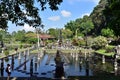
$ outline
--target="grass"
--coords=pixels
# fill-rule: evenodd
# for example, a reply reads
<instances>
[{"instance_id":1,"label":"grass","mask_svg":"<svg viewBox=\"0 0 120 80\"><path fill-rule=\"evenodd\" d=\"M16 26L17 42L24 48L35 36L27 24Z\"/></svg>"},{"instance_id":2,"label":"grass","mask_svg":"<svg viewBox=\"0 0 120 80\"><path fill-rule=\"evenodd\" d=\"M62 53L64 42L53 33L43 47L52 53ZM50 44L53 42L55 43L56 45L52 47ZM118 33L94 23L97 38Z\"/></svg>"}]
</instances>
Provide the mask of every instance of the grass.
<instances>
[{"instance_id":1,"label":"grass","mask_svg":"<svg viewBox=\"0 0 120 80\"><path fill-rule=\"evenodd\" d=\"M105 49L101 49L96 51L95 52L95 53L107 56L113 56L114 54L114 52L107 53Z\"/></svg>"}]
</instances>

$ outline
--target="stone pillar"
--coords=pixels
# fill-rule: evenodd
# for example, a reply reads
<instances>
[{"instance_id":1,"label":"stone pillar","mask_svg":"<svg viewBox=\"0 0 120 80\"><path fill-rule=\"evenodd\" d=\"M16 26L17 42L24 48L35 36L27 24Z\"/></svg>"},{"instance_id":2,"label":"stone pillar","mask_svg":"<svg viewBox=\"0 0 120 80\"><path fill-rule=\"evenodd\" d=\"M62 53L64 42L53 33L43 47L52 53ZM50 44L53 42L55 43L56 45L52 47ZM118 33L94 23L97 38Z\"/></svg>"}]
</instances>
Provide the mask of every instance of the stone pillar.
<instances>
[{"instance_id":1,"label":"stone pillar","mask_svg":"<svg viewBox=\"0 0 120 80\"><path fill-rule=\"evenodd\" d=\"M87 57L86 52L85 50L84 56L85 54L85 60Z\"/></svg>"},{"instance_id":2,"label":"stone pillar","mask_svg":"<svg viewBox=\"0 0 120 80\"><path fill-rule=\"evenodd\" d=\"M27 53L28 57L30 53L30 49L28 49L27 51L28 55Z\"/></svg>"},{"instance_id":3,"label":"stone pillar","mask_svg":"<svg viewBox=\"0 0 120 80\"><path fill-rule=\"evenodd\" d=\"M21 59L21 52L19 52L18 57L18 59Z\"/></svg>"},{"instance_id":4,"label":"stone pillar","mask_svg":"<svg viewBox=\"0 0 120 80\"><path fill-rule=\"evenodd\" d=\"M117 60L118 56L116 54L114 62L114 68L116 72L118 68Z\"/></svg>"},{"instance_id":5,"label":"stone pillar","mask_svg":"<svg viewBox=\"0 0 120 80\"><path fill-rule=\"evenodd\" d=\"M26 49L24 52L24 57L26 54Z\"/></svg>"},{"instance_id":6,"label":"stone pillar","mask_svg":"<svg viewBox=\"0 0 120 80\"><path fill-rule=\"evenodd\" d=\"M38 59L40 59L40 53L38 51Z\"/></svg>"},{"instance_id":7,"label":"stone pillar","mask_svg":"<svg viewBox=\"0 0 120 80\"><path fill-rule=\"evenodd\" d=\"M78 53L76 53L76 62L78 59Z\"/></svg>"},{"instance_id":8,"label":"stone pillar","mask_svg":"<svg viewBox=\"0 0 120 80\"><path fill-rule=\"evenodd\" d=\"M102 55L102 62L104 65L105 61L105 57L106 56Z\"/></svg>"}]
</instances>

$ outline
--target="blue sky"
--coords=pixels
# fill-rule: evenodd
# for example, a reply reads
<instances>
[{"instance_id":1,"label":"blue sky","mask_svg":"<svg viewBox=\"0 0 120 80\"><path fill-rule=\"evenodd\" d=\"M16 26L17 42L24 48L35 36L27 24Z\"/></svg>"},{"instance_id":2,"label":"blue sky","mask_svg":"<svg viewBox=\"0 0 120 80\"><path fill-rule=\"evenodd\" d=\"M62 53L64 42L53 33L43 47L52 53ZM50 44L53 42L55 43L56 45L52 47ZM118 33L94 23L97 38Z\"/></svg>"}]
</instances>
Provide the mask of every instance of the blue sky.
<instances>
[{"instance_id":1,"label":"blue sky","mask_svg":"<svg viewBox=\"0 0 120 80\"><path fill-rule=\"evenodd\" d=\"M47 9L43 11L42 12L41 10L39 14L42 20L42 23L45 25L44 30L46 30L50 28L64 28L64 25L71 20L74 20L78 18L82 18L84 15L88 15L92 12L94 8L98 3L100 0L62 0L64 1L60 4L62 5L59 5L59 10L55 11L50 10L47 6ZM10 23L9 22L8 27L9 25L8 32L13 33L11 32L16 31L24 29L27 31L32 31L36 30L32 27L28 27L30 26L26 24L23 26L17 26L14 24Z\"/></svg>"}]
</instances>

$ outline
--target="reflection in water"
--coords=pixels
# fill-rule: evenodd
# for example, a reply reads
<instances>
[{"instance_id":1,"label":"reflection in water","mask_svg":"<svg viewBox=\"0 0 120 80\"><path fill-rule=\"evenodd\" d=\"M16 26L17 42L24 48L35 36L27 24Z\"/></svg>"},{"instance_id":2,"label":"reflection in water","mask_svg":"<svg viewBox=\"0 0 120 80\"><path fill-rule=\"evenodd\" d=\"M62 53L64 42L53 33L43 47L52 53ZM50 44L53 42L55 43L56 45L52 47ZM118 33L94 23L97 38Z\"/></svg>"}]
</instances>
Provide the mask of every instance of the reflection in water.
<instances>
[{"instance_id":1,"label":"reflection in water","mask_svg":"<svg viewBox=\"0 0 120 80\"><path fill-rule=\"evenodd\" d=\"M102 60L97 59L97 58L95 59L95 57L93 58L88 58L88 60L84 59L84 57L79 57L80 60L77 62L74 57L73 59L72 56L69 55L65 56L69 59L70 63L71 64L66 65L69 66L69 69L65 70L67 69L63 67L63 61L62 63L61 59L62 57L61 58L61 54L60 56L59 54L60 58L57 58L57 54L56 56L56 60L59 60L54 62L56 62L56 68L52 66L52 67L48 65L45 65L46 66L50 68L49 71L51 71L51 73L48 73L44 76L46 77L50 77L48 76L52 75L52 70L56 69L55 70L55 76L53 77L58 78L62 78L60 77L64 76L64 71L67 75L68 76L92 76L101 75L99 76L104 75L108 75L108 73L112 72L112 75L114 71L114 67L115 67L113 63L105 61L107 62L105 63L103 67ZM33 73L34 71L38 73L38 74L41 73L36 71L40 71L42 69L44 73L44 68L45 68L44 66L40 66L40 65L44 65L45 62L46 58L49 58L45 56L46 57L39 59L41 60L38 60L38 56L37 55L34 59L33 57L33 60L29 60L28 63L25 64L21 66L23 70L24 67L24 69L29 74L22 73L16 71L18 70L12 72L12 77L17 76L24 77L28 76L28 74L33 77ZM14 58L14 56L12 56L12 58L11 62L12 66L11 66L13 70L16 66L17 67L24 62L26 62L26 60L28 57L27 55L27 58L24 56L25 57L21 56L21 59ZM0 67L1 66L0 76L2 76L6 77L8 75L3 71L5 71L4 68L4 64L7 64L7 62L5 62L2 58L0 65L1 63ZM116 70L115 72L115 75L119 75L119 72L118 74ZM52 61L49 62L52 63L51 62L53 63L53 59L49 59L52 60ZM38 77L41 77L41 75L38 75ZM30 69L26 69L26 67L28 68ZM73 70L76 69L76 71ZM18 63L19 60L19 65ZM34 61L35 63L32 62ZM94 59L96 60L92 60ZM21 68L19 69L21 70ZM29 72L30 72L30 74L29 73ZM66 75L65 76L66 78Z\"/></svg>"},{"instance_id":2,"label":"reflection in water","mask_svg":"<svg viewBox=\"0 0 120 80\"><path fill-rule=\"evenodd\" d=\"M64 76L64 72L63 63L61 62L59 66L56 66L55 73L55 78L62 78Z\"/></svg>"},{"instance_id":3,"label":"reflection in water","mask_svg":"<svg viewBox=\"0 0 120 80\"><path fill-rule=\"evenodd\" d=\"M25 61L24 68L22 69L26 70L26 54L25 56L24 63Z\"/></svg>"},{"instance_id":4,"label":"reflection in water","mask_svg":"<svg viewBox=\"0 0 120 80\"><path fill-rule=\"evenodd\" d=\"M21 59L18 59L18 64L21 65Z\"/></svg>"},{"instance_id":5,"label":"reflection in water","mask_svg":"<svg viewBox=\"0 0 120 80\"><path fill-rule=\"evenodd\" d=\"M13 71L14 69L14 55L12 55L11 67Z\"/></svg>"},{"instance_id":6,"label":"reflection in water","mask_svg":"<svg viewBox=\"0 0 120 80\"><path fill-rule=\"evenodd\" d=\"M33 59L31 59L30 66L30 76L33 76Z\"/></svg>"},{"instance_id":7,"label":"reflection in water","mask_svg":"<svg viewBox=\"0 0 120 80\"><path fill-rule=\"evenodd\" d=\"M82 59L80 57L79 66L79 70L81 73L82 69Z\"/></svg>"},{"instance_id":8,"label":"reflection in water","mask_svg":"<svg viewBox=\"0 0 120 80\"><path fill-rule=\"evenodd\" d=\"M78 61L74 60L75 66L75 71L78 71Z\"/></svg>"},{"instance_id":9,"label":"reflection in water","mask_svg":"<svg viewBox=\"0 0 120 80\"><path fill-rule=\"evenodd\" d=\"M35 62L35 71L37 71L37 62Z\"/></svg>"},{"instance_id":10,"label":"reflection in water","mask_svg":"<svg viewBox=\"0 0 120 80\"><path fill-rule=\"evenodd\" d=\"M64 77L64 66L63 68L64 61L63 63L60 55L60 53L61 52L57 51L55 59L56 68L55 71L55 78L60 78Z\"/></svg>"},{"instance_id":11,"label":"reflection in water","mask_svg":"<svg viewBox=\"0 0 120 80\"><path fill-rule=\"evenodd\" d=\"M87 58L85 62L86 64L86 76L89 76L89 59Z\"/></svg>"},{"instance_id":12,"label":"reflection in water","mask_svg":"<svg viewBox=\"0 0 120 80\"><path fill-rule=\"evenodd\" d=\"M4 74L4 59L1 59L1 75L3 78Z\"/></svg>"},{"instance_id":13,"label":"reflection in water","mask_svg":"<svg viewBox=\"0 0 120 80\"><path fill-rule=\"evenodd\" d=\"M35 67L35 71L37 71L37 61L38 61L36 57L35 60L35 65L34 63Z\"/></svg>"}]
</instances>

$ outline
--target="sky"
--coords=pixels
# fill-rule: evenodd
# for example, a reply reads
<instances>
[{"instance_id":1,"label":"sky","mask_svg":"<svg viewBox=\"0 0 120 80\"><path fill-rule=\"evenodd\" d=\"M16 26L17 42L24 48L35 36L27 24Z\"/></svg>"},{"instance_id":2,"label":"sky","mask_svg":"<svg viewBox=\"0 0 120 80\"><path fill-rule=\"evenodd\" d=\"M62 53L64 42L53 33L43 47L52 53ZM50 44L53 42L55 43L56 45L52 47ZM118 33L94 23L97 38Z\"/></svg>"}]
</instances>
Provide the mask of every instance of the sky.
<instances>
[{"instance_id":1,"label":"sky","mask_svg":"<svg viewBox=\"0 0 120 80\"><path fill-rule=\"evenodd\" d=\"M95 6L99 3L100 0L63 0L63 2L59 5L59 9L57 11L53 11L48 8L43 11L40 11L39 14L42 20L42 24L44 25L44 29L42 30L48 30L50 28L64 28L64 24L65 25L72 20L73 21L78 18L82 18L85 15L90 15L90 14L93 10ZM35 31L35 29L26 24L23 26L16 26L16 25L11 23L10 21L8 25L9 26L8 28L8 32L12 33L14 31L22 30L24 29L26 31ZM38 6L37 4L36 6Z\"/></svg>"}]
</instances>

